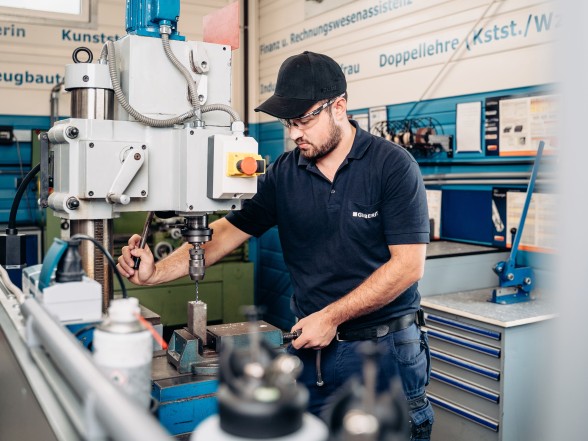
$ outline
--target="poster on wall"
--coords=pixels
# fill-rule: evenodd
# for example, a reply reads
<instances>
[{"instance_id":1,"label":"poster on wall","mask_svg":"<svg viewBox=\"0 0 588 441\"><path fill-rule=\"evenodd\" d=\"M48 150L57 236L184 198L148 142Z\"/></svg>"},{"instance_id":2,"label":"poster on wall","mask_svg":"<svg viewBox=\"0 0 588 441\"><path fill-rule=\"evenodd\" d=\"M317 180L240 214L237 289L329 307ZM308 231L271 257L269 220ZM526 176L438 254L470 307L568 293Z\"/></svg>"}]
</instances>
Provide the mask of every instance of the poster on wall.
<instances>
[{"instance_id":1,"label":"poster on wall","mask_svg":"<svg viewBox=\"0 0 588 441\"><path fill-rule=\"evenodd\" d=\"M520 243L519 249L538 252L553 252L555 249L555 237L557 212L556 207L556 195L545 193L533 193L527 214ZM508 191L506 199L506 231L510 232L512 228L518 228L522 212L526 197L526 192L512 191ZM506 241L507 247L511 247L514 235L510 234L506 234Z\"/></svg>"},{"instance_id":2,"label":"poster on wall","mask_svg":"<svg viewBox=\"0 0 588 441\"><path fill-rule=\"evenodd\" d=\"M481 101L475 101L477 102L458 103L456 107L456 153L468 152L479 153L482 151L481 142L481 128L480 124L481 118Z\"/></svg>"},{"instance_id":3,"label":"poster on wall","mask_svg":"<svg viewBox=\"0 0 588 441\"><path fill-rule=\"evenodd\" d=\"M547 95L494 97L486 99L485 130L486 151L488 155L511 156L535 156L540 141L545 141L545 148L544 153L549 154L554 152L558 148L557 135L557 116L559 104L559 96L552 94Z\"/></svg>"},{"instance_id":4,"label":"poster on wall","mask_svg":"<svg viewBox=\"0 0 588 441\"><path fill-rule=\"evenodd\" d=\"M540 141L545 141L545 153L556 148L557 116L557 98L554 94L501 100L499 106L500 121L499 142L500 156L508 156L535 155Z\"/></svg>"}]
</instances>

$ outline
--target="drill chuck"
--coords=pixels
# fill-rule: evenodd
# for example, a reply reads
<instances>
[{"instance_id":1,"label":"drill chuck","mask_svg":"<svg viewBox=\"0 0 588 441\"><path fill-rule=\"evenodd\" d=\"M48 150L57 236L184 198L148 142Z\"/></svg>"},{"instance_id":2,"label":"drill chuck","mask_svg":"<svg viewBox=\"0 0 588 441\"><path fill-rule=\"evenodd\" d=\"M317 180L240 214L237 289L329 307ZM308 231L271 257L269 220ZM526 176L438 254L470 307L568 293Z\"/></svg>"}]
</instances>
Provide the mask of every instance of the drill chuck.
<instances>
[{"instance_id":1,"label":"drill chuck","mask_svg":"<svg viewBox=\"0 0 588 441\"><path fill-rule=\"evenodd\" d=\"M204 243L210 241L212 234L212 229L208 228L208 219L206 214L196 216L186 218L186 224L182 231L182 235L186 241L193 245L193 249L190 250L189 271L190 278L195 281L199 281L204 279L205 271L204 249L200 247Z\"/></svg>"},{"instance_id":2,"label":"drill chuck","mask_svg":"<svg viewBox=\"0 0 588 441\"><path fill-rule=\"evenodd\" d=\"M200 248L199 244L195 244L194 248L190 249L189 272L190 278L195 281L199 281L204 279L205 272L205 268L204 249Z\"/></svg>"}]
</instances>

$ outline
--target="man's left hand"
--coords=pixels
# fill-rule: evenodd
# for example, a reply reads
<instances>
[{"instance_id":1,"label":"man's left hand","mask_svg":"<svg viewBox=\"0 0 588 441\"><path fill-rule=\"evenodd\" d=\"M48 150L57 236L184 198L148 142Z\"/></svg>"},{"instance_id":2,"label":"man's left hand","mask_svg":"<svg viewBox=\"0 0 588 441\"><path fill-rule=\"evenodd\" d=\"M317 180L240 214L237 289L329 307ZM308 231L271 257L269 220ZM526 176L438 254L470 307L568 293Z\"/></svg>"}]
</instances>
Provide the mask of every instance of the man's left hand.
<instances>
[{"instance_id":1,"label":"man's left hand","mask_svg":"<svg viewBox=\"0 0 588 441\"><path fill-rule=\"evenodd\" d=\"M292 341L292 346L296 349L306 348L311 349L321 349L329 345L335 336L337 331L337 326L333 324L324 312L319 311L299 320L292 328L290 332L301 331L300 337Z\"/></svg>"}]
</instances>

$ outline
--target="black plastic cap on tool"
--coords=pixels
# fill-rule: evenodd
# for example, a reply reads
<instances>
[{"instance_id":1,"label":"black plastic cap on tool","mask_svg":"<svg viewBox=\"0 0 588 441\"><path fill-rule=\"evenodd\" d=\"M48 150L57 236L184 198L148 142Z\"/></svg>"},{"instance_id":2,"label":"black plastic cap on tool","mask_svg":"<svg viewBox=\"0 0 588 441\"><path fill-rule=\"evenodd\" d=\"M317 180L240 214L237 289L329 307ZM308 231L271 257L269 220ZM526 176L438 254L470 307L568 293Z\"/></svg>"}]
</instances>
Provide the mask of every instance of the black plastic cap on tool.
<instances>
[{"instance_id":1,"label":"black plastic cap on tool","mask_svg":"<svg viewBox=\"0 0 588 441\"><path fill-rule=\"evenodd\" d=\"M26 267L26 235L22 234L18 234L18 230L14 228L6 229L6 235L0 235L0 265L4 266L6 269Z\"/></svg>"},{"instance_id":2,"label":"black plastic cap on tool","mask_svg":"<svg viewBox=\"0 0 588 441\"><path fill-rule=\"evenodd\" d=\"M279 70L274 94L254 110L261 111L277 118L295 118L304 114L315 104L319 101L336 97L346 92L347 86L345 76L339 64L327 55L306 51L301 54L290 57L283 62Z\"/></svg>"},{"instance_id":3,"label":"black plastic cap on tool","mask_svg":"<svg viewBox=\"0 0 588 441\"><path fill-rule=\"evenodd\" d=\"M84 273L83 271L81 257L79 251L80 240L69 240L67 248L60 260L57 267L56 276L56 282L60 283L77 282L82 281Z\"/></svg>"}]
</instances>

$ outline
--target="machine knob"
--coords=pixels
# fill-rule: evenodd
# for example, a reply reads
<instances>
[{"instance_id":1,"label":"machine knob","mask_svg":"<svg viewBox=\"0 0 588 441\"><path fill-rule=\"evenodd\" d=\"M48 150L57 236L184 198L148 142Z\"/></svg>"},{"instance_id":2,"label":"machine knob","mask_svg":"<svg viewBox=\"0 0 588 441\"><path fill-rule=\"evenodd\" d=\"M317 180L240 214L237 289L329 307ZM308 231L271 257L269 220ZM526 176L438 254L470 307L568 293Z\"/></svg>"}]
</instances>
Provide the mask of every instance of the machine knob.
<instances>
[{"instance_id":1,"label":"machine knob","mask_svg":"<svg viewBox=\"0 0 588 441\"><path fill-rule=\"evenodd\" d=\"M258 168L258 164L256 159L250 156L238 161L236 165L237 169L242 173L248 175L252 175L257 172Z\"/></svg>"}]
</instances>

